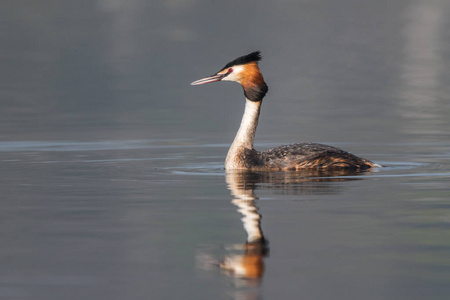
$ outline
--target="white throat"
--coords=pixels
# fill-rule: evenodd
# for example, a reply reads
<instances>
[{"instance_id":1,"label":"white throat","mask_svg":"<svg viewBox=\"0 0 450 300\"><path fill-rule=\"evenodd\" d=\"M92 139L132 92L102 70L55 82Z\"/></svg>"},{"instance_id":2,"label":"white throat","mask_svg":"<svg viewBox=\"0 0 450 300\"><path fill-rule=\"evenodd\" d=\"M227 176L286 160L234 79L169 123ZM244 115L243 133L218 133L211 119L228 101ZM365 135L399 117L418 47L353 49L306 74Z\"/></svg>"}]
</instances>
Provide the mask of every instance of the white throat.
<instances>
[{"instance_id":1,"label":"white throat","mask_svg":"<svg viewBox=\"0 0 450 300\"><path fill-rule=\"evenodd\" d=\"M253 149L253 145L260 112L261 101L257 102L246 99L245 111L238 131L234 140L228 152L225 164L225 169L236 169L240 168L240 162L239 156L243 150L248 149L250 150Z\"/></svg>"}]
</instances>

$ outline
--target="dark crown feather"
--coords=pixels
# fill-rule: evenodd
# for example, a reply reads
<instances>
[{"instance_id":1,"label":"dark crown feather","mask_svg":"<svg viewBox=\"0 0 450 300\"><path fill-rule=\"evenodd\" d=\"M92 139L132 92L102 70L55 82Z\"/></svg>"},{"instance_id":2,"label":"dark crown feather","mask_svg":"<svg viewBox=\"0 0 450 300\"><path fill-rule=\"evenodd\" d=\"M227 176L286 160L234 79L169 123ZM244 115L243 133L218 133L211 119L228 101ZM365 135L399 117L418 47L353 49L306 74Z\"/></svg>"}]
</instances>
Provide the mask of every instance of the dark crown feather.
<instances>
[{"instance_id":1,"label":"dark crown feather","mask_svg":"<svg viewBox=\"0 0 450 300\"><path fill-rule=\"evenodd\" d=\"M225 65L222 69L222 70L236 65L243 65L252 62L257 62L261 60L262 59L260 51L255 51L251 53L250 54L239 57Z\"/></svg>"}]
</instances>

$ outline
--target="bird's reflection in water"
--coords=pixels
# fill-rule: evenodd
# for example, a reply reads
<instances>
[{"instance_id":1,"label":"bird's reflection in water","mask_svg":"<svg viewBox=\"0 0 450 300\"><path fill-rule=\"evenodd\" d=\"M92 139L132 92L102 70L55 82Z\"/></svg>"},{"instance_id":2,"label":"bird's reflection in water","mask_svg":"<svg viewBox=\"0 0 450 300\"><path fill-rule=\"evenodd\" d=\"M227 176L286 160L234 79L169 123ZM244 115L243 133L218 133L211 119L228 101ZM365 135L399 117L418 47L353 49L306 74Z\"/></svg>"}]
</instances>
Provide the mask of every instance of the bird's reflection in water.
<instances>
[{"instance_id":1,"label":"bird's reflection in water","mask_svg":"<svg viewBox=\"0 0 450 300\"><path fill-rule=\"evenodd\" d=\"M247 234L247 239L245 244L233 247L235 251L241 249L241 253L229 254L224 257L220 265L221 269L230 276L236 278L243 278L257 280L263 276L264 270L264 258L268 253L268 243L261 229L261 215L258 208L255 203L257 198L254 192L254 182L253 178L256 173L228 171L226 175L227 184L233 198L232 203L238 207L238 211L242 216L242 220L244 228Z\"/></svg>"},{"instance_id":2,"label":"bird's reflection in water","mask_svg":"<svg viewBox=\"0 0 450 300\"><path fill-rule=\"evenodd\" d=\"M240 286L254 287L259 285L260 281L264 274L264 261L269 252L269 243L262 231L261 222L262 216L255 202L258 198L255 193L255 189L270 189L282 194L305 195L324 194L333 194L338 193L341 186L332 183L342 181L357 180L361 177L356 176L370 173L370 171L342 170L310 170L301 172L262 172L240 171L226 171L226 182L233 198L232 202L242 216L242 222L247 235L246 243L225 247L225 253L221 259L208 259L202 264L209 263L218 265L223 272L238 282Z\"/></svg>"}]
</instances>

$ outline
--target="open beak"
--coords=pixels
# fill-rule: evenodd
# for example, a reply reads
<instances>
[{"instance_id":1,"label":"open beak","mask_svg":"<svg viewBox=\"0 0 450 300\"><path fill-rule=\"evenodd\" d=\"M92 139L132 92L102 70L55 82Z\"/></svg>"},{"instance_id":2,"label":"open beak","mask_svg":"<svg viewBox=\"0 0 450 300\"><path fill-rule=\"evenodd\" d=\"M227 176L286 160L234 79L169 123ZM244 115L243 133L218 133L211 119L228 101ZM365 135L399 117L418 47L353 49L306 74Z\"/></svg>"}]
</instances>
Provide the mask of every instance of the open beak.
<instances>
[{"instance_id":1,"label":"open beak","mask_svg":"<svg viewBox=\"0 0 450 300\"><path fill-rule=\"evenodd\" d=\"M227 74L216 74L199 80L198 80L191 83L191 85L199 85L208 83L215 82L222 80Z\"/></svg>"}]
</instances>

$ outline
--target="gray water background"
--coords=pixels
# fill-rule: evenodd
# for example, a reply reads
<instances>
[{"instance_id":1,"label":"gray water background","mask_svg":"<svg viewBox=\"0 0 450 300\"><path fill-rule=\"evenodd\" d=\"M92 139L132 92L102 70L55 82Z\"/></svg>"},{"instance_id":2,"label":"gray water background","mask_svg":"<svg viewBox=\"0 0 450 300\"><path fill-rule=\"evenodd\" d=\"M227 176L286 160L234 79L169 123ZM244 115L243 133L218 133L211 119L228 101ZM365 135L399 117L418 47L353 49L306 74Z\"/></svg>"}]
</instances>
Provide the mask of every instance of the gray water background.
<instances>
[{"instance_id":1,"label":"gray water background","mask_svg":"<svg viewBox=\"0 0 450 300\"><path fill-rule=\"evenodd\" d=\"M0 195L0 299L448 299L450 295L450 34L450 2L445 0L385 1L183 1L101 0L93 1L3 1L0 5ZM311 141L332 144L386 166L373 172L335 178L320 178L288 174L259 177L251 181L265 236L270 242L261 279L248 279L226 274L215 264L246 243L246 234L222 163L239 124L244 105L242 89L235 83L218 83L192 88L188 83L216 72L231 59L261 49L264 58L260 65L270 90L264 101L255 146L259 150L280 144Z\"/></svg>"}]
</instances>

